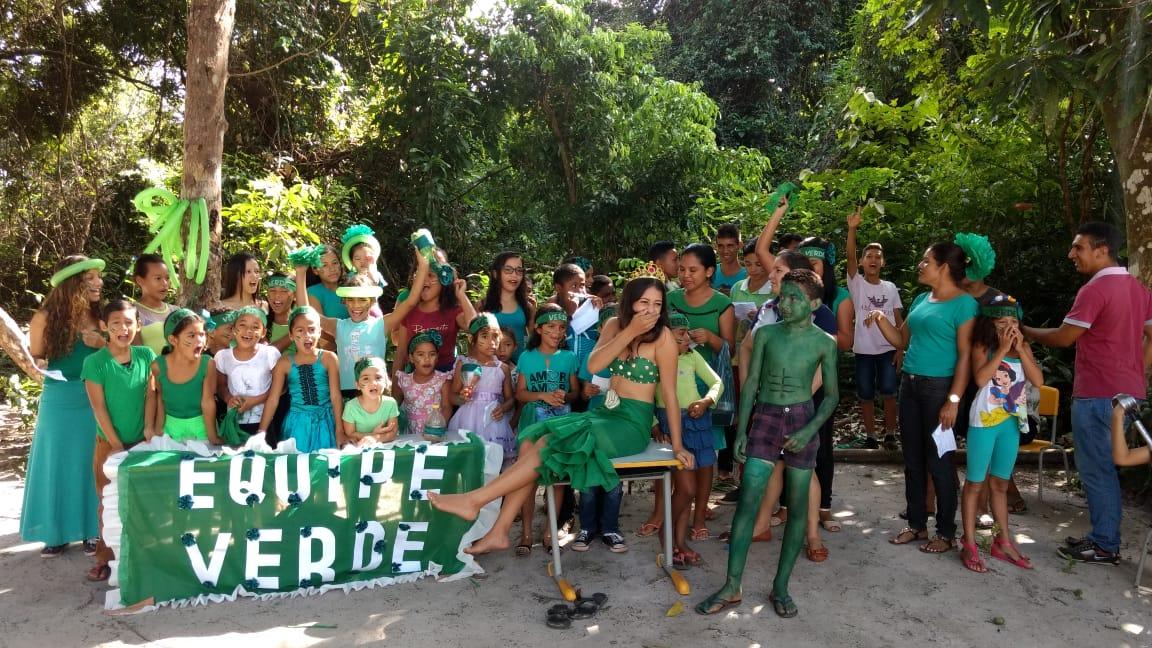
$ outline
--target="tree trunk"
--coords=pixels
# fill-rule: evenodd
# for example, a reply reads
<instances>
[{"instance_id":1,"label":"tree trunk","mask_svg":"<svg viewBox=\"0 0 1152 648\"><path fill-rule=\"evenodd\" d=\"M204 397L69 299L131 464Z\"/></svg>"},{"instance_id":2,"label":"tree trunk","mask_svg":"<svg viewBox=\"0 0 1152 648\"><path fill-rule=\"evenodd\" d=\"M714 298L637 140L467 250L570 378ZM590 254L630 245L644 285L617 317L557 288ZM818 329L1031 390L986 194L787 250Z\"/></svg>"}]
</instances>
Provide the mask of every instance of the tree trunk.
<instances>
[{"instance_id":1,"label":"tree trunk","mask_svg":"<svg viewBox=\"0 0 1152 648\"><path fill-rule=\"evenodd\" d=\"M204 197L207 204L211 242L205 282L200 286L189 280L183 280L182 303L203 307L219 301L221 277L221 172L224 134L227 128L224 113L230 44L235 16L235 0L191 0L187 19L188 48L186 65L185 139L181 199Z\"/></svg>"},{"instance_id":2,"label":"tree trunk","mask_svg":"<svg viewBox=\"0 0 1152 648\"><path fill-rule=\"evenodd\" d=\"M1152 285L1152 115L1147 114L1125 115L1121 107L1106 102L1102 107L1105 128L1109 137L1115 158L1123 196L1126 219L1126 235L1130 271L1148 285Z\"/></svg>"}]
</instances>

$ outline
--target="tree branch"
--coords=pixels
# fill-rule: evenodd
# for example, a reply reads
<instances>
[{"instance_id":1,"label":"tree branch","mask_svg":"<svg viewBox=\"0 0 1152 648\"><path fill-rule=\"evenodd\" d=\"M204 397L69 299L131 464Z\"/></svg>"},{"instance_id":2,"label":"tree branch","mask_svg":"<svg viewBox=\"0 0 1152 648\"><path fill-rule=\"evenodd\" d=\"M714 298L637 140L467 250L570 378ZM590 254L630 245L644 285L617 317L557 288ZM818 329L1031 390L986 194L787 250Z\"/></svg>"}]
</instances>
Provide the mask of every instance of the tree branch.
<instances>
[{"instance_id":1,"label":"tree branch","mask_svg":"<svg viewBox=\"0 0 1152 648\"><path fill-rule=\"evenodd\" d=\"M294 53L276 62L256 70L243 72L229 72L230 78L239 78L260 75L268 72L297 58L312 55L331 44L338 36L342 35L348 22L352 16L350 10L345 16L338 29L327 39L309 50Z\"/></svg>"},{"instance_id":2,"label":"tree branch","mask_svg":"<svg viewBox=\"0 0 1152 648\"><path fill-rule=\"evenodd\" d=\"M0 60L9 60L16 61L22 58L35 56L57 58L70 62L89 69L98 70L145 88L154 93L159 94L160 88L142 80L133 77L118 70L87 62L63 52L51 50L26 48L19 49L0 50Z\"/></svg>"}]
</instances>

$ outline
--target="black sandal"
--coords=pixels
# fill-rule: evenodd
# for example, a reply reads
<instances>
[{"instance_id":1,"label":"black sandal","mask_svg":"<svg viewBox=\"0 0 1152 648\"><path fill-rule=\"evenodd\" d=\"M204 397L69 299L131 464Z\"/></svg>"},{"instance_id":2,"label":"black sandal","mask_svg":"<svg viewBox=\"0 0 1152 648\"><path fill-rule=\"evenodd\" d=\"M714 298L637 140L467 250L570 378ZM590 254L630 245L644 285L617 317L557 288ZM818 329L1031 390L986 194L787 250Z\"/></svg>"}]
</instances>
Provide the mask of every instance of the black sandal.
<instances>
[{"instance_id":1,"label":"black sandal","mask_svg":"<svg viewBox=\"0 0 1152 648\"><path fill-rule=\"evenodd\" d=\"M557 604L548 609L546 613L546 624L549 628L558 629L567 629L571 627L574 610L572 607L565 604Z\"/></svg>"},{"instance_id":2,"label":"black sandal","mask_svg":"<svg viewBox=\"0 0 1152 648\"><path fill-rule=\"evenodd\" d=\"M588 619L594 617L608 599L607 595L602 593L595 593L589 598L578 598L575 604L575 609L571 616L572 619L579 620Z\"/></svg>"},{"instance_id":3,"label":"black sandal","mask_svg":"<svg viewBox=\"0 0 1152 648\"><path fill-rule=\"evenodd\" d=\"M777 615L783 618L791 618L798 615L798 609L793 600L789 595L778 597L774 594L769 594L769 600Z\"/></svg>"}]
</instances>

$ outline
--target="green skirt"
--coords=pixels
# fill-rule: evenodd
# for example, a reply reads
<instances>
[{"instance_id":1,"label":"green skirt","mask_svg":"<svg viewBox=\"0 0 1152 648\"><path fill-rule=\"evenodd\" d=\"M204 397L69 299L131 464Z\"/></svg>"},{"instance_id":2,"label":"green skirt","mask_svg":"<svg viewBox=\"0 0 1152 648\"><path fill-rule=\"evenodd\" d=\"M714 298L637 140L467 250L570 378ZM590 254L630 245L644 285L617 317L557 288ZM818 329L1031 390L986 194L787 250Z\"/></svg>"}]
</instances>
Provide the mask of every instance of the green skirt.
<instances>
[{"instance_id":1,"label":"green skirt","mask_svg":"<svg viewBox=\"0 0 1152 648\"><path fill-rule=\"evenodd\" d=\"M163 433L176 441L185 441L192 440L207 441L204 416L202 415L190 418L178 418L167 414L165 418Z\"/></svg>"},{"instance_id":2,"label":"green skirt","mask_svg":"<svg viewBox=\"0 0 1152 648\"><path fill-rule=\"evenodd\" d=\"M540 483L546 485L567 480L578 490L599 486L609 490L620 483L611 459L641 453L650 442L654 408L653 403L622 398L614 410L604 407L545 420L525 428L518 436L518 442L533 441L547 436L547 443L541 450Z\"/></svg>"}]
</instances>

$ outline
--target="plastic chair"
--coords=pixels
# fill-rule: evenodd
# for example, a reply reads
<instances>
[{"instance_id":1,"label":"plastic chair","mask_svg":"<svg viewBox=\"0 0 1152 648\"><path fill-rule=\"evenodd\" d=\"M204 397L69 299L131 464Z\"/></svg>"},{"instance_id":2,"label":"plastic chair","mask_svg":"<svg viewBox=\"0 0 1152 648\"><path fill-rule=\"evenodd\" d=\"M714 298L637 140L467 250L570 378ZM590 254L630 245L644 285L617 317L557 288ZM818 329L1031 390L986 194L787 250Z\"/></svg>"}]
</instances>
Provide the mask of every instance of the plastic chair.
<instances>
[{"instance_id":1,"label":"plastic chair","mask_svg":"<svg viewBox=\"0 0 1152 648\"><path fill-rule=\"evenodd\" d=\"M1069 459L1069 449L1057 443L1057 423L1059 407L1059 390L1049 386L1039 386L1040 395L1036 412L1041 419L1050 418L1048 422L1049 435L1048 440L1036 439L1026 445L1020 446L1019 453L1038 453L1038 499L1043 502L1044 464L1044 456L1050 452L1060 452L1063 457L1065 474L1070 476Z\"/></svg>"}]
</instances>

